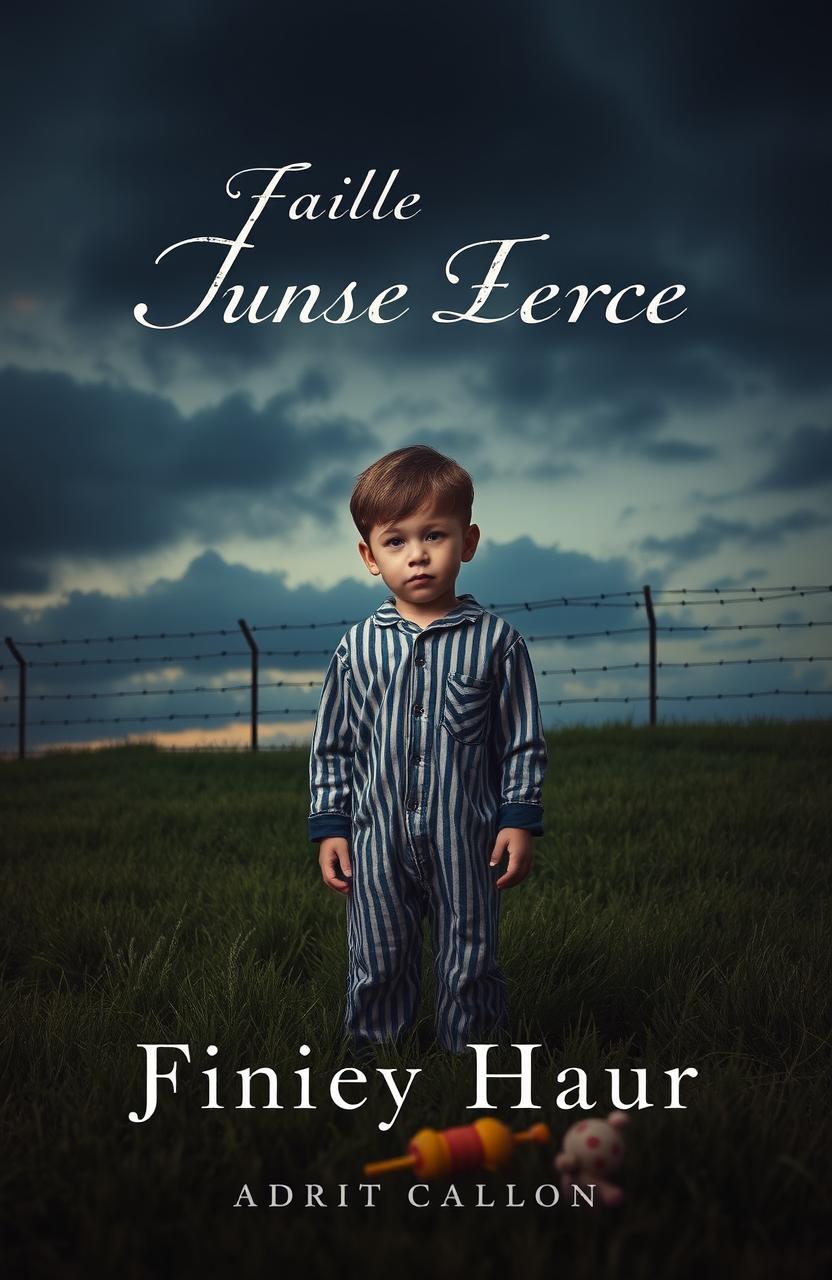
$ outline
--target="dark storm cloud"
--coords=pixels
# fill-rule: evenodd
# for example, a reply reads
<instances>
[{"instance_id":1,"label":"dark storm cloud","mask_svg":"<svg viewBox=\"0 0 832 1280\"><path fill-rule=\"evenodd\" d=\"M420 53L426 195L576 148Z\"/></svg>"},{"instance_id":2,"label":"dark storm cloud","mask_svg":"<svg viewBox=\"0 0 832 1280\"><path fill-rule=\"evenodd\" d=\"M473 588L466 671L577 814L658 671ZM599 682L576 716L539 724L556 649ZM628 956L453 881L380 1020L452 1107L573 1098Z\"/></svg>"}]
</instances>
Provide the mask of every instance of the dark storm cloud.
<instances>
[{"instance_id":1,"label":"dark storm cloud","mask_svg":"<svg viewBox=\"0 0 832 1280\"><path fill-rule=\"evenodd\" d=\"M377 443L367 429L341 416L324 403L328 383L313 371L290 390L274 396L258 411L242 393L229 396L219 404L185 418L163 397L101 384L80 385L64 374L32 373L9 368L0 371L0 415L10 427L4 445L4 462L15 483L5 483L0 513L0 543L6 550L0 560L0 590L7 592L44 586L44 564L56 554L83 556L148 552L189 534L208 539L236 531L267 537L304 515L317 515L305 496L329 468L351 462L356 453Z\"/></svg>"},{"instance_id":2,"label":"dark storm cloud","mask_svg":"<svg viewBox=\"0 0 832 1280\"><path fill-rule=\"evenodd\" d=\"M236 169L306 159L315 165L308 181L292 179L292 190L342 191L342 177L400 167L402 190L422 193L422 212L412 223L332 222L287 225L284 201L268 211L233 277L248 284L317 281L331 291L355 277L369 290L399 279L410 284L413 313L381 334L362 321L341 337L394 371L476 355L495 362L489 391L518 409L598 400L604 395L643 406L645 384L663 403L728 399L741 378L756 370L788 387L827 383L824 289L817 275L826 258L826 217L814 193L831 148L822 45L808 23L744 6L698 5L687 10L662 4L505 7L489 0L473 9L428 3L411 12L376 3L314 8L244 4L206 10L152 3L126 11L95 4L52 12L48 43L37 11L19 11L17 46L5 91L17 125L10 149L14 197L6 202L5 242L19 245L11 287L57 294L71 322L89 332L124 324L161 380L173 355L187 351L229 375L268 361L281 362L301 339L297 326L224 326L214 313L173 334L137 333L129 311L141 299L168 321L188 313L220 261L216 248L189 246L153 268L159 250L190 235L233 235L242 223L245 200L229 202L223 184ZM508 345L502 326L434 326L428 312L463 296L442 280L443 261L462 244L492 236L530 236L545 231L553 237L546 245L520 246L510 259L511 307L532 287L547 282L688 283L689 314L659 335L651 325L613 327L590 321L568 331L561 316L534 334L523 327ZM336 343L319 325L302 342L323 360ZM30 92L35 65L41 92Z\"/></svg>"},{"instance_id":3,"label":"dark storm cloud","mask_svg":"<svg viewBox=\"0 0 832 1280\"><path fill-rule=\"evenodd\" d=\"M644 438L658 436L671 408L701 411L731 401L737 388L718 357L703 351L689 352L677 334L671 337L667 330L655 334L647 345L635 331L616 334L612 350L608 336L594 332L580 336L570 331L559 349L544 345L540 335L530 335L529 350L496 350L481 371L466 378L467 389L485 404L498 405L503 412L514 414L515 429L532 437L548 438L560 432L564 415L580 415L581 428L567 432L563 442L574 449L605 450L614 440L622 450L641 449Z\"/></svg>"},{"instance_id":4,"label":"dark storm cloud","mask_svg":"<svg viewBox=\"0 0 832 1280\"><path fill-rule=\"evenodd\" d=\"M642 539L638 545L643 552L666 554L672 567L695 561L715 554L726 544L734 542L748 547L776 545L785 541L790 535L809 532L829 526L832 520L806 508L756 524L747 520L729 520L706 515L700 518L695 528L685 533L664 538L652 536Z\"/></svg>"},{"instance_id":5,"label":"dark storm cloud","mask_svg":"<svg viewBox=\"0 0 832 1280\"><path fill-rule=\"evenodd\" d=\"M337 523L342 512L346 506L357 474L349 469L341 467L329 472L311 487L309 494L310 503L315 509L317 518L321 524L333 526Z\"/></svg>"},{"instance_id":6,"label":"dark storm cloud","mask_svg":"<svg viewBox=\"0 0 832 1280\"><path fill-rule=\"evenodd\" d=\"M647 460L662 464L675 464L688 461L702 461L715 457L717 452L714 448L698 444L691 441L679 439L666 439L652 441L645 444L638 450Z\"/></svg>"},{"instance_id":7,"label":"dark storm cloud","mask_svg":"<svg viewBox=\"0 0 832 1280\"><path fill-rule=\"evenodd\" d=\"M571 463L561 463L549 458L540 461L525 469L521 474L527 479L544 481L565 480L581 474L578 467Z\"/></svg>"},{"instance_id":8,"label":"dark storm cloud","mask_svg":"<svg viewBox=\"0 0 832 1280\"><path fill-rule=\"evenodd\" d=\"M752 489L761 491L792 490L827 485L832 481L832 428L823 428L813 424L807 424L798 428L782 441L769 468L759 479Z\"/></svg>"},{"instance_id":9,"label":"dark storm cloud","mask_svg":"<svg viewBox=\"0 0 832 1280\"><path fill-rule=\"evenodd\" d=\"M409 422L421 422L426 421L442 410L442 402L434 396L418 396L410 394L398 394L376 408L371 415L371 421L382 424L393 419L403 419Z\"/></svg>"},{"instance_id":10,"label":"dark storm cloud","mask_svg":"<svg viewBox=\"0 0 832 1280\"><path fill-rule=\"evenodd\" d=\"M0 589L6 593L44 592L49 588L50 573L41 565L28 559L26 555L8 546L0 551Z\"/></svg>"},{"instance_id":11,"label":"dark storm cloud","mask_svg":"<svg viewBox=\"0 0 832 1280\"><path fill-rule=\"evenodd\" d=\"M509 543L495 543L486 537L474 560L464 568L466 587L484 604L489 602L496 605L575 595L587 595L613 590L638 589L633 579L632 568L624 556L616 556L601 560L581 552L541 546L528 537L520 537ZM587 624L593 615L591 610L569 610L570 628L573 622Z\"/></svg>"}]
</instances>

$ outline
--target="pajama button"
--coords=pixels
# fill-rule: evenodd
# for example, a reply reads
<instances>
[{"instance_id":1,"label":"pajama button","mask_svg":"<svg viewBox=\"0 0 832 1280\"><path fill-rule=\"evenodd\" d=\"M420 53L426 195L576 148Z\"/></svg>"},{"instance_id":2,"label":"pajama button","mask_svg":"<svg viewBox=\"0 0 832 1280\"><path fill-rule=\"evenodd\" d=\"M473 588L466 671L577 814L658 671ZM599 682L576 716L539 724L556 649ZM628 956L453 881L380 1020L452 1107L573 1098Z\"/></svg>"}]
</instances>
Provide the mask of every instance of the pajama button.
<instances>
[{"instance_id":1,"label":"pajama button","mask_svg":"<svg viewBox=\"0 0 832 1280\"><path fill-rule=\"evenodd\" d=\"M417 764L421 763L422 758L420 753L415 753L414 758L414 762Z\"/></svg>"},{"instance_id":2,"label":"pajama button","mask_svg":"<svg viewBox=\"0 0 832 1280\"><path fill-rule=\"evenodd\" d=\"M413 708L413 714L420 717L423 711L423 707L419 704L415 704Z\"/></svg>"},{"instance_id":3,"label":"pajama button","mask_svg":"<svg viewBox=\"0 0 832 1280\"><path fill-rule=\"evenodd\" d=\"M415 665L422 667L425 665L425 658L420 656L415 658Z\"/></svg>"},{"instance_id":4,"label":"pajama button","mask_svg":"<svg viewBox=\"0 0 832 1280\"><path fill-rule=\"evenodd\" d=\"M417 810L419 806L418 807L418 802L414 800L410 800L407 804L408 810L413 811Z\"/></svg>"}]
</instances>

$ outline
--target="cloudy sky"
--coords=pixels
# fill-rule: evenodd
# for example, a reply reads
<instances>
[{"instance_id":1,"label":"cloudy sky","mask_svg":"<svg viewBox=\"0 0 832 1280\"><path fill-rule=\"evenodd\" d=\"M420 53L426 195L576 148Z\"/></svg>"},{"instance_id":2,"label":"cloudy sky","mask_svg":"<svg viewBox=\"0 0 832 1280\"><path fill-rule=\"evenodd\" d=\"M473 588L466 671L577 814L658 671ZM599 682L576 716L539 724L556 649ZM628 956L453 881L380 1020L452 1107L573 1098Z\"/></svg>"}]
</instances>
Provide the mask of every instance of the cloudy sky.
<instances>
[{"instance_id":1,"label":"cloudy sky","mask_svg":"<svg viewBox=\"0 0 832 1280\"><path fill-rule=\"evenodd\" d=\"M355 475L388 448L424 441L454 456L473 473L482 543L456 588L504 610L531 640L547 726L646 716L646 704L572 700L645 696L647 647L639 596L611 595L653 586L659 626L758 624L754 629L659 634L659 660L727 664L661 670L659 718L828 715L823 695L673 702L671 696L832 688L825 629L782 625L832 619L829 598L771 589L828 584L832 463L828 299L830 125L823 40L799 4L775 15L746 4L419 5L211 5L154 3L46 7L16 14L0 89L7 123L0 342L1 455L0 623L32 663L87 658L87 666L31 667L30 701L31 721L120 717L119 725L31 725L32 746L150 733L169 743L244 741L246 692L156 694L247 681L238 617L258 627L317 622L329 627L263 634L262 679L292 684L263 690L261 740L268 745L307 739L326 657L348 620L366 615L384 596L359 561L347 505ZM357 311L392 284L407 284L406 314L392 324L299 322L296 306L281 323L224 322L222 297L186 326L146 329L133 316L140 302L155 325L172 327L195 311L227 252L209 241L164 248L200 237L234 240L251 211L267 170L304 162L311 168L287 174L222 285L242 287L241 311L265 285L261 311L274 310L287 286L319 285L321 311L353 280ZM686 313L669 324L607 324L597 295L573 325L566 305L545 323L437 324L434 310L467 308L494 252L483 245L457 259L458 285L446 280L445 263L462 245L543 236L512 249L486 313L507 314L543 285L644 285L640 306L668 284L684 283ZM418 192L412 218L290 219L288 205L303 193L354 194L371 169L370 205L395 169L394 199ZM230 637L41 647L31 641L226 630ZM601 595L625 608L563 606L511 612L512 604ZM679 606L679 589L720 588L727 603ZM0 750L14 747L15 701L0 704ZM0 694L16 693L16 662L4 653ZM129 719L174 710L183 719L158 726Z\"/></svg>"}]
</instances>

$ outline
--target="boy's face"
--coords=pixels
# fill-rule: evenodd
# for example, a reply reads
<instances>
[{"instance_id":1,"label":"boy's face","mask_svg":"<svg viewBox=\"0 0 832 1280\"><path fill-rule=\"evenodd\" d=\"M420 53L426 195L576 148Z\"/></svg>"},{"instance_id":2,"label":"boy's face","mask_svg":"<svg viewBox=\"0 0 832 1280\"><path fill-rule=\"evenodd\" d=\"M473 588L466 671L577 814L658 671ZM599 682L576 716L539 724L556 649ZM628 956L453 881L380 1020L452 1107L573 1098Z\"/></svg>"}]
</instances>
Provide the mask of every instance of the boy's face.
<instances>
[{"instance_id":1,"label":"boy's face","mask_svg":"<svg viewBox=\"0 0 832 1280\"><path fill-rule=\"evenodd\" d=\"M359 542L359 551L370 572L381 577L396 598L417 605L427 605L454 597L454 587L461 563L473 557L480 535L478 526L473 524L465 528L458 517L440 513L431 501L404 519L397 519L387 524L374 526L369 535L369 543Z\"/></svg>"}]
</instances>

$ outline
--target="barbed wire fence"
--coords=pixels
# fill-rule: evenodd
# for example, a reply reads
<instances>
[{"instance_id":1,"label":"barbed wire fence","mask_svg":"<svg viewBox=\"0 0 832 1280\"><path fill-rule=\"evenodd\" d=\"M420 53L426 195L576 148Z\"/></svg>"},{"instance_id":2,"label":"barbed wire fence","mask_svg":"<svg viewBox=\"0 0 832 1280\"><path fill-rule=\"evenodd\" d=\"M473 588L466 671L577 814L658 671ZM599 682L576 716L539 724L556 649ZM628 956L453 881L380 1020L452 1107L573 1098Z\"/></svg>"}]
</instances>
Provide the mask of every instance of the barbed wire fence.
<instances>
[{"instance_id":1,"label":"barbed wire fence","mask_svg":"<svg viewBox=\"0 0 832 1280\"><path fill-rule=\"evenodd\" d=\"M4 642L17 667L18 693L0 695L2 704L17 703L17 720L0 721L0 728L17 730L17 755L22 760L27 754L27 730L34 727L123 726L218 720L239 722L246 718L249 724L249 750L259 750L258 723L266 716L316 716L317 707L259 707L260 690L279 688L320 688L321 680L260 680L260 658L330 657L334 647L263 648L257 637L268 633L345 630L360 619L340 618L322 622L293 622L252 625L240 617L235 628L22 640L7 635ZM832 661L832 655L772 655L750 658L719 658L677 662L657 660L658 635L711 634L827 628L832 621L824 619L718 624L657 624L656 607L689 608L700 606L766 605L783 599L796 600L832 592L830 585L711 588L661 588L654 591L647 584L641 589L488 604L484 607L505 616L564 608L629 610L644 617L641 625L523 635L528 644L586 641L625 636L647 638L647 660L624 663L542 668L535 674L543 678L644 671L647 675L647 692L642 695L592 695L547 699L538 688L541 707L574 704L648 704L649 724L658 723L657 703L829 695L832 689L780 687L739 692L658 694L658 671L796 663L821 664ZM209 662L243 657L249 660L250 679L244 683L59 692L29 692L28 674L64 669L139 667L143 664ZM150 714L127 712L123 715L31 719L28 713L31 702L126 699L238 693L249 691L249 710ZM207 652L32 659L20 650L41 651L66 647L227 638L242 635L246 648L223 648ZM0 664L0 674L14 669L11 664Z\"/></svg>"}]
</instances>

